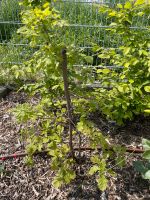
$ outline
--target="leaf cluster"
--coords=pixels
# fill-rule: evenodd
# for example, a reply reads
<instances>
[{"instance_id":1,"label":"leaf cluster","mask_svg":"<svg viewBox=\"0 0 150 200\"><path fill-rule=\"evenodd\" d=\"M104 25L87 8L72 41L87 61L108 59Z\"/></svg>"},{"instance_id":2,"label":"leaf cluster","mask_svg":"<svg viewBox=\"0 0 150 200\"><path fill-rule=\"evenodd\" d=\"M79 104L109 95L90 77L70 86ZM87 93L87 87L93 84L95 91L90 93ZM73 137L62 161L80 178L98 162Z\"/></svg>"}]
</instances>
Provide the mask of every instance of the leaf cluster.
<instances>
[{"instance_id":1,"label":"leaf cluster","mask_svg":"<svg viewBox=\"0 0 150 200\"><path fill-rule=\"evenodd\" d=\"M150 30L148 26L143 29L139 26L139 30L134 27L132 27L132 23L135 17L142 18L143 15L150 15L150 5L145 3L145 1L139 0L137 1L129 1L124 4L118 4L116 8L110 9L112 8L103 7L100 11L106 12L108 17L112 19L112 22L108 31L114 34L114 33L120 37L123 43L117 48L105 49L95 45L94 49L97 53L98 57L102 60L101 68L97 70L98 78L101 82L104 87L112 87L112 90L106 91L108 90L101 89L96 91L97 95L97 99L100 103L100 107L104 114L109 118L115 120L118 124L122 124L128 119L132 119L136 115L144 113L149 113L150 95L149 97L150 77L150 53L149 49L150 45ZM108 68L107 65L112 66L116 66L116 68Z\"/></svg>"}]
</instances>

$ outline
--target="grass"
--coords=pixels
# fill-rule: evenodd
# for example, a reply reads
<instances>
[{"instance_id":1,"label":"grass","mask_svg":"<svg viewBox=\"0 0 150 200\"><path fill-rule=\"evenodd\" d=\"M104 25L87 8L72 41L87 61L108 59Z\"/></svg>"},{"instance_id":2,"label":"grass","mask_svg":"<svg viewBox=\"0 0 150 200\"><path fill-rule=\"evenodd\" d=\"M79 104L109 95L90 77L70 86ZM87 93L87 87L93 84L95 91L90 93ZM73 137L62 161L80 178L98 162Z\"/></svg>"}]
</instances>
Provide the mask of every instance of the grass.
<instances>
[{"instance_id":1,"label":"grass","mask_svg":"<svg viewBox=\"0 0 150 200\"><path fill-rule=\"evenodd\" d=\"M112 36L107 32L106 34L106 29L101 27L108 26L111 22L111 21L107 19L105 15L99 12L99 9L100 5L95 3L83 3L83 1L82 0L77 2L71 0L67 2L60 1L62 2L56 2L55 4L55 8L59 10L62 18L68 21L68 23L72 25L77 25L75 26L66 28L61 36L64 35L62 39L69 43L73 41L76 45L81 46L87 46L94 42L101 45L101 46L108 47L115 47L119 45L121 41L118 41L118 36L116 35ZM146 14L141 18L134 18L132 22L132 26L137 27L141 27L148 26L150 25L150 21L147 14ZM126 1L124 0L110 0L111 5L115 5L112 3L122 3ZM83 25L89 26L91 27L86 27Z\"/></svg>"},{"instance_id":2,"label":"grass","mask_svg":"<svg viewBox=\"0 0 150 200\"><path fill-rule=\"evenodd\" d=\"M0 40L1 42L5 40L6 41L8 41L11 37L12 35L18 27L18 25L14 23L20 21L19 12L20 14L20 8L18 2L18 0L1 0L0 3Z\"/></svg>"},{"instance_id":3,"label":"grass","mask_svg":"<svg viewBox=\"0 0 150 200\"><path fill-rule=\"evenodd\" d=\"M68 44L73 42L76 46L83 46L81 47L91 46L91 43L98 43L102 45L103 45L109 41L109 40L105 33L105 29L99 28L97 27L100 26L105 26L109 23L103 14L98 11L99 9L98 4L85 3L69 1L70 2L63 2L63 1L59 3L56 2L56 9L58 9L63 19L67 20L69 24L74 26L66 27L67 28L63 30L63 40L68 43Z\"/></svg>"}]
</instances>

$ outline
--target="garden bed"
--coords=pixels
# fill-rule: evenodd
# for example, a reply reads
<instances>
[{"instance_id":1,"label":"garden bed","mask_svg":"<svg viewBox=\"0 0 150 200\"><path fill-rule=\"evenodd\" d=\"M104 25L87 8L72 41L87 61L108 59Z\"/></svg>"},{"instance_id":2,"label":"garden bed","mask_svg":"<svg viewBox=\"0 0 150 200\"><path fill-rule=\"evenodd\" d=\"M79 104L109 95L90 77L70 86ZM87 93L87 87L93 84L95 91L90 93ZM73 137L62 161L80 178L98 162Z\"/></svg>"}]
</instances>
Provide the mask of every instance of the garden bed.
<instances>
[{"instance_id":1,"label":"garden bed","mask_svg":"<svg viewBox=\"0 0 150 200\"><path fill-rule=\"evenodd\" d=\"M105 192L101 193L98 188L94 178L89 177L84 173L90 165L89 159L90 151L83 151L82 154L83 158L87 158L80 167L76 165L75 168L78 174L76 179L68 186L64 186L60 189L55 189L51 184L54 174L52 170L50 170L50 158L45 155L43 156L38 155L34 158L35 164L33 167L26 166L23 158L16 158L0 161L1 168L5 167L0 177L0 199L3 200L43 200L57 199L82 200L93 200L97 199L108 200L143 200L150 199L150 186L149 181L142 179L141 175L135 171L132 165L133 161L141 158L139 154L126 153L126 165L121 169L115 167L115 171L117 172L117 176L109 179L109 188ZM12 92L5 98L0 101L0 155L23 152L25 148L23 143L19 134L23 126L18 125L15 121L14 117L10 114L10 109L15 107L17 105L28 101L27 96L23 93L18 93ZM106 135L110 135L111 139L111 143L126 145L126 147L132 146L137 147L141 147L141 138L150 138L150 120L142 117L137 118L133 122L129 122L123 127L118 127L112 122L107 121L99 114L95 114L90 116L102 132ZM114 167L112 163L112 167Z\"/></svg>"}]
</instances>

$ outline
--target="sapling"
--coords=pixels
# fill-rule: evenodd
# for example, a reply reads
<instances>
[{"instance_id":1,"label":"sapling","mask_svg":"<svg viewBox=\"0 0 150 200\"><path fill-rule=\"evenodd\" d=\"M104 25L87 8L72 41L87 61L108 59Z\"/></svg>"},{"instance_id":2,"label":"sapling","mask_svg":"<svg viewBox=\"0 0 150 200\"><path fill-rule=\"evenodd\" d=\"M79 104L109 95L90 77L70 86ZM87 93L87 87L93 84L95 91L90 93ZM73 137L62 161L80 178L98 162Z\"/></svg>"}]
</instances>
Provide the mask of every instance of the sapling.
<instances>
[{"instance_id":1,"label":"sapling","mask_svg":"<svg viewBox=\"0 0 150 200\"><path fill-rule=\"evenodd\" d=\"M74 79L82 80L84 86L89 80L89 76L85 73L87 69L76 70L74 64L79 60L88 59L73 45L67 46L61 42L59 44L55 39L57 34L59 34L59 30L69 25L66 21L62 20L52 1L33 1L25 0L21 2L25 8L22 13L22 21L24 25L18 30L18 33L23 35L28 40L31 47L40 47L33 54L31 58L25 62L22 66L13 66L12 70L16 74L16 78L22 76L30 77L31 73L35 81L32 83L26 83L23 87L24 91L28 92L31 97L38 96L38 100L34 104L26 103L19 106L13 111L19 123L24 123L25 127L22 133L27 140L26 150L29 155L27 159L28 163L32 165L32 157L35 152L39 152L46 150L51 157L51 161L50 163L51 169L55 171L55 176L53 182L54 187L59 187L65 183L69 183L77 176L74 168L77 164L73 145L76 141L76 135L79 135L79 152L80 154L81 138L82 135L87 138L91 147L95 149L95 150L91 156L92 169L90 171L89 175L96 174L96 179L99 187L102 191L106 189L108 180L107 176L114 175L114 171L109 169L109 158L114 155L114 152L117 151L117 156L118 160L123 159L121 148L114 148L113 151L109 149L109 144L108 140L88 117L91 112L96 111L97 107L95 100L93 91L89 91L79 87L74 84ZM99 154L98 147L101 146L102 150L101 154ZM73 115L77 118L74 120Z\"/></svg>"}]
</instances>

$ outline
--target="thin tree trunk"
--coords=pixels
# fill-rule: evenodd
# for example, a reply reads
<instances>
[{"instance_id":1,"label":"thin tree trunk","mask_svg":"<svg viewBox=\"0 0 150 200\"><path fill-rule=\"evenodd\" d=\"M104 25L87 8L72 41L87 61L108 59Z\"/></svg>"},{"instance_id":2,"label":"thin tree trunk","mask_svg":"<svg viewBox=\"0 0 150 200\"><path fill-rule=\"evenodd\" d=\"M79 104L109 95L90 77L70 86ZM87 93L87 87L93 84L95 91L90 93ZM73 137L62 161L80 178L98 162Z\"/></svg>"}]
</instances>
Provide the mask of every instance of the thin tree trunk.
<instances>
[{"instance_id":1,"label":"thin tree trunk","mask_svg":"<svg viewBox=\"0 0 150 200\"><path fill-rule=\"evenodd\" d=\"M68 117L69 121L68 119L69 127L69 143L71 155L74 159L75 157L75 156L74 152L72 138L73 140L72 135L73 127L72 123L73 119L72 114L72 108L70 95L69 90L68 78L67 73L68 75L67 70L67 60L66 49L64 48L61 53L62 53L62 69L63 75L64 87L65 95L67 103L67 107Z\"/></svg>"}]
</instances>

